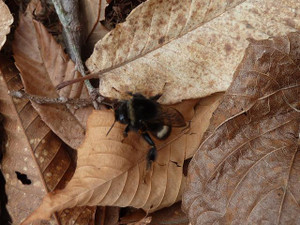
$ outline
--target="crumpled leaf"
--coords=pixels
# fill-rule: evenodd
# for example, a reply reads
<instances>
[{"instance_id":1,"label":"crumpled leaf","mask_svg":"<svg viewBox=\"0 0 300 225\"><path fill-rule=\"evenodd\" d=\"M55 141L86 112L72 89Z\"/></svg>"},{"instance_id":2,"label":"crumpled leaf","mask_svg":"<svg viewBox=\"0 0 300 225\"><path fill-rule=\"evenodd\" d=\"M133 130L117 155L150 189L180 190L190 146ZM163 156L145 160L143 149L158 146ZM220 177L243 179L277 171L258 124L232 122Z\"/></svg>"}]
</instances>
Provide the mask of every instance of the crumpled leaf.
<instances>
[{"instance_id":1,"label":"crumpled leaf","mask_svg":"<svg viewBox=\"0 0 300 225\"><path fill-rule=\"evenodd\" d=\"M75 70L75 65L62 50L61 46L57 44L51 35L47 31L43 25L32 18L32 12L34 9L34 2L28 6L27 14L20 16L19 26L15 33L15 39L13 45L14 58L17 66L21 74L23 83L26 92L31 94L56 98L57 96L68 98L89 98L88 94L84 85L80 84L71 85L64 89L59 91L55 89L56 85L64 81L78 77L79 75ZM31 102L45 123L66 143L76 149L84 139L86 120L91 111L92 107L88 107L76 109L72 106L58 105L41 105Z\"/></svg>"},{"instance_id":2,"label":"crumpled leaf","mask_svg":"<svg viewBox=\"0 0 300 225\"><path fill-rule=\"evenodd\" d=\"M158 152L158 156L151 169L146 173L146 156L150 146L146 142L138 133L130 132L128 137L123 141L123 133L125 126L117 122L107 137L106 133L114 121L114 114L110 111L94 111L89 118L87 124L87 133L86 138L83 144L78 150L78 158L77 167L74 176L64 189L48 194L44 199L42 204L31 216L26 219L22 225L28 224L37 219L42 219L49 218L52 212L77 205L96 205L131 206L143 209L150 212L170 205L180 200L183 189L185 185L185 177L183 173L184 160L192 155L199 145L201 136L208 125L208 119L210 118L212 111L216 108L220 95L216 95L207 100L206 105L197 107L194 115L193 107L197 101L193 100L181 103L176 108L184 115L186 120L192 119L190 129L183 131L182 128L173 129L171 136L166 141L156 141Z\"/></svg>"},{"instance_id":3,"label":"crumpled leaf","mask_svg":"<svg viewBox=\"0 0 300 225\"><path fill-rule=\"evenodd\" d=\"M206 140L201 145L190 164L187 189L183 197L183 204L192 224L300 224L300 218L300 178L299 174L300 156L300 94L300 33L292 33L286 36L266 40L256 41L252 40L241 63L235 73L233 82L225 95L224 99L212 117Z\"/></svg>"},{"instance_id":4,"label":"crumpled leaf","mask_svg":"<svg viewBox=\"0 0 300 225\"><path fill-rule=\"evenodd\" d=\"M27 99L12 99L8 94L8 90L18 90L23 87L17 71L13 64L1 57L0 72L0 113L4 114L5 120L4 127L7 135L6 150L1 167L6 180L6 193L8 197L8 203L7 207L14 224L18 224L25 218L41 203L42 199L47 192L52 191L56 188L64 186L74 171L74 165L68 153L68 148L47 126L41 119ZM77 221L77 224L88 225L93 224L95 211L95 207L78 207L56 213L54 220L46 224L58 224L65 225L70 224L70 221ZM18 173L21 178L17 178ZM79 222L84 219L84 223Z\"/></svg>"},{"instance_id":5,"label":"crumpled leaf","mask_svg":"<svg viewBox=\"0 0 300 225\"><path fill-rule=\"evenodd\" d=\"M13 17L10 12L8 8L5 3L1 0L0 1L0 13L1 17L0 26L0 50L5 43L6 41L6 36L10 31L10 27L13 22Z\"/></svg>"},{"instance_id":6,"label":"crumpled leaf","mask_svg":"<svg viewBox=\"0 0 300 225\"><path fill-rule=\"evenodd\" d=\"M100 76L101 80L99 87L101 95L121 99L127 91L138 92L151 96L163 92L160 102L166 104L174 103L186 99L201 97L220 91L225 91L230 85L233 73L243 56L244 50L248 46L247 38L262 39L299 30L300 26L300 2L296 0L277 1L269 0L236 0L232 1L216 0L212 1L202 0L183 0L179 1L167 0L149 0L138 7L129 15L126 22L118 25L115 29L98 42L92 55L85 64L91 72L106 72Z\"/></svg>"}]
</instances>

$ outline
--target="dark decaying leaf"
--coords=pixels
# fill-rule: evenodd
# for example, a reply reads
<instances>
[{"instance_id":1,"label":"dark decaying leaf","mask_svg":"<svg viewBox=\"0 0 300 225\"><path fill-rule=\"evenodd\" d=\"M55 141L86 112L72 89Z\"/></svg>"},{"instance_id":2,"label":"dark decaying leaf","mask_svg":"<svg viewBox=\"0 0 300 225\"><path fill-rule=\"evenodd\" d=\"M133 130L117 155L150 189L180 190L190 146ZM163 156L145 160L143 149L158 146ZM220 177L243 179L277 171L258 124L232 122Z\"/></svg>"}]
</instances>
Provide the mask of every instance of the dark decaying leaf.
<instances>
[{"instance_id":1,"label":"dark decaying leaf","mask_svg":"<svg viewBox=\"0 0 300 225\"><path fill-rule=\"evenodd\" d=\"M23 87L17 71L13 64L0 57L1 62L0 67L1 72L0 77L0 112L5 117L4 128L7 135L7 140L5 143L6 150L1 167L6 180L6 191L8 198L8 202L7 207L12 219L13 224L19 224L40 202L44 194L57 188L63 188L74 172L74 165L68 153L69 149L47 126L41 119L33 108L28 100L24 99L13 99L8 95L8 91L22 89ZM56 213L55 217L56 221L37 223L34 225L43 224L55 224L66 225L71 223L71 221L76 221L76 224L85 225L92 225L94 219L95 207L77 207L72 209L68 209L61 212Z\"/></svg>"},{"instance_id":2,"label":"dark decaying leaf","mask_svg":"<svg viewBox=\"0 0 300 225\"><path fill-rule=\"evenodd\" d=\"M189 223L188 219L184 212L181 209L181 202L179 202L171 206L160 210L150 215L152 218L150 225L163 225L165 224L188 225Z\"/></svg>"},{"instance_id":3,"label":"dark decaying leaf","mask_svg":"<svg viewBox=\"0 0 300 225\"><path fill-rule=\"evenodd\" d=\"M206 137L190 164L189 171L188 186L183 198L184 207L192 224L300 224L300 141L299 137L300 123L300 33L291 33L286 36L265 40L257 41L251 40L244 57L235 74L234 80L226 93L223 101L215 112L208 129Z\"/></svg>"},{"instance_id":4,"label":"dark decaying leaf","mask_svg":"<svg viewBox=\"0 0 300 225\"><path fill-rule=\"evenodd\" d=\"M140 4L146 0L111 0L109 4L105 9L105 20L101 21L101 22L108 30L112 30L119 23L124 22L126 18L132 10Z\"/></svg>"}]
</instances>

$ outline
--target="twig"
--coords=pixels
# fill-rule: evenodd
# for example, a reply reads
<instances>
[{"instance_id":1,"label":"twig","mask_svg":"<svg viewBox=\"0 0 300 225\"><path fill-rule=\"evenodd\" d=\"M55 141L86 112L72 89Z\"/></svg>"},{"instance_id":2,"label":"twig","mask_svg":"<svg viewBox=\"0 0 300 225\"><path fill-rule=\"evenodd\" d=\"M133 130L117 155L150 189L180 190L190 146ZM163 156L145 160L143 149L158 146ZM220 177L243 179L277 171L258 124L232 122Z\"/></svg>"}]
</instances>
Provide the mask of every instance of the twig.
<instances>
[{"instance_id":1,"label":"twig","mask_svg":"<svg viewBox=\"0 0 300 225\"><path fill-rule=\"evenodd\" d=\"M81 57L81 38L79 16L79 4L78 0L51 0L54 6L63 27L63 32L67 49L68 52L71 58L76 64L76 68L84 77L86 74L83 63ZM91 84L89 80L84 80L85 84L91 96L95 96L96 90ZM98 104L94 100L93 104L95 108L98 108Z\"/></svg>"},{"instance_id":2,"label":"twig","mask_svg":"<svg viewBox=\"0 0 300 225\"><path fill-rule=\"evenodd\" d=\"M71 99L63 97L53 98L45 97L41 96L33 95L27 93L22 90L18 91L10 91L9 94L10 96L22 99L27 99L31 100L36 103L41 104L71 104L79 108L80 107L85 107L89 105L92 105L92 99Z\"/></svg>"}]
</instances>

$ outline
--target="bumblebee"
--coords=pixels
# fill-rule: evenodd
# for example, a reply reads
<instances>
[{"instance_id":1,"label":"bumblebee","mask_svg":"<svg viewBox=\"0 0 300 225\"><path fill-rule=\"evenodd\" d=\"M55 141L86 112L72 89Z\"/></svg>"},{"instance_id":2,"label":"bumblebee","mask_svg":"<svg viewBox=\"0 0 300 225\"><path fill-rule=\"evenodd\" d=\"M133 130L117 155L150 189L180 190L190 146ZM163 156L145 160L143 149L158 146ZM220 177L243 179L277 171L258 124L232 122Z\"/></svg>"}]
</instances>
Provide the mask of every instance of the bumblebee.
<instances>
[{"instance_id":1,"label":"bumblebee","mask_svg":"<svg viewBox=\"0 0 300 225\"><path fill-rule=\"evenodd\" d=\"M148 131L156 138L160 140L166 139L170 134L172 127L182 127L187 126L182 115L180 112L173 108L161 106L157 101L161 95L157 95L151 98L147 98L141 94L136 94L128 93L133 97L129 100L119 101L115 107L115 120L123 124L127 125L123 133L123 137L127 137L129 131L139 132L145 140L151 147L148 152L147 157L147 169L149 169L153 161L155 161L157 154L157 150L154 142L148 132Z\"/></svg>"}]
</instances>

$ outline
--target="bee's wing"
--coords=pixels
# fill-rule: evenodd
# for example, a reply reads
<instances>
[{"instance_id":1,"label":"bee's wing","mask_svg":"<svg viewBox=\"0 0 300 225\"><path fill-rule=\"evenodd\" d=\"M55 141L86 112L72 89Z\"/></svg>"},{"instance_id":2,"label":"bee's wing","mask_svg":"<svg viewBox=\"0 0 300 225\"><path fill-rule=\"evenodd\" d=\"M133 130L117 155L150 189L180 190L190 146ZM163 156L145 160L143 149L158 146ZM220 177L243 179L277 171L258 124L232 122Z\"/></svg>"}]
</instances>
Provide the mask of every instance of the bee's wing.
<instances>
[{"instance_id":1,"label":"bee's wing","mask_svg":"<svg viewBox=\"0 0 300 225\"><path fill-rule=\"evenodd\" d=\"M162 123L175 127L184 127L186 124L184 120L184 118L180 112L174 108L168 107L161 107L161 111L160 116L163 118L164 122Z\"/></svg>"}]
</instances>

